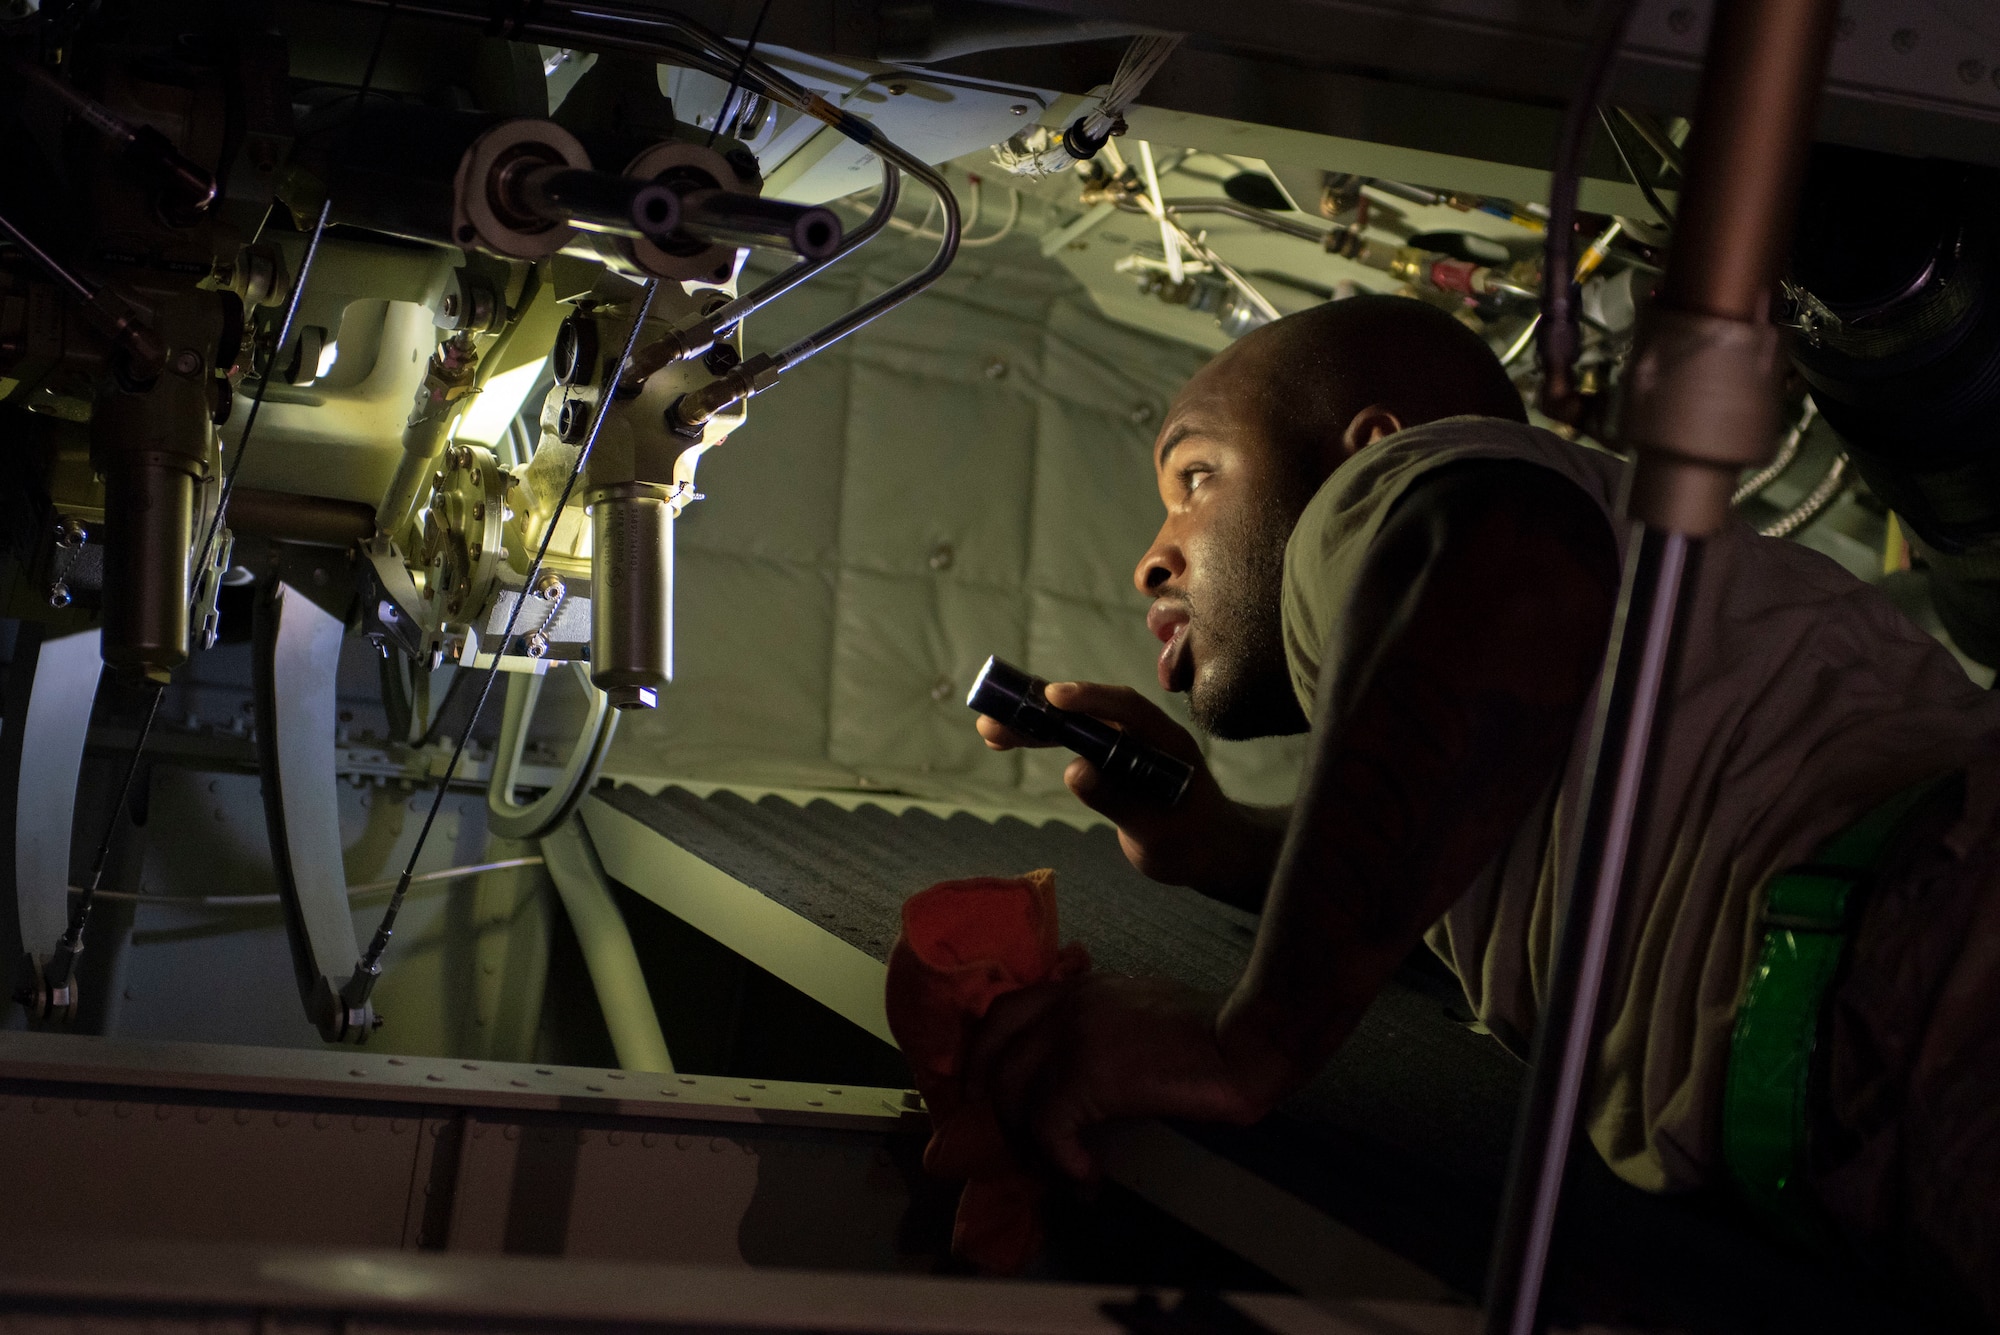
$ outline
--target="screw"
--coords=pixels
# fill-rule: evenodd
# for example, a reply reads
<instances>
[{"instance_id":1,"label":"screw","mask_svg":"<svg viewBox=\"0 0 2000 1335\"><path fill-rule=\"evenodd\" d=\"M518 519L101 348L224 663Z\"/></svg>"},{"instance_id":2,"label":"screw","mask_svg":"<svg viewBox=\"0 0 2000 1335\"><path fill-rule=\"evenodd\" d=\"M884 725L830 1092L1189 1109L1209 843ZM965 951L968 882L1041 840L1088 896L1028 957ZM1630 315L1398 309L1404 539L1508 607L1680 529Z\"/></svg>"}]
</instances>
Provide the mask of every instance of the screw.
<instances>
[{"instance_id":1,"label":"screw","mask_svg":"<svg viewBox=\"0 0 2000 1335\"><path fill-rule=\"evenodd\" d=\"M48 593L48 603L52 608L61 609L68 607L72 601L72 594L67 584L61 581L56 581L50 587Z\"/></svg>"},{"instance_id":2,"label":"screw","mask_svg":"<svg viewBox=\"0 0 2000 1335\"><path fill-rule=\"evenodd\" d=\"M733 345L719 341L704 355L703 364L712 374L720 376L734 369L741 361L740 355Z\"/></svg>"},{"instance_id":3,"label":"screw","mask_svg":"<svg viewBox=\"0 0 2000 1335\"><path fill-rule=\"evenodd\" d=\"M175 355L172 368L176 373L185 376L199 375L203 367L203 359L200 353L192 349L183 349Z\"/></svg>"},{"instance_id":4,"label":"screw","mask_svg":"<svg viewBox=\"0 0 2000 1335\"><path fill-rule=\"evenodd\" d=\"M1900 54L1908 55L1914 51L1918 45L1919 35L1917 29L1905 27L1897 30L1891 35L1891 44L1893 49Z\"/></svg>"}]
</instances>

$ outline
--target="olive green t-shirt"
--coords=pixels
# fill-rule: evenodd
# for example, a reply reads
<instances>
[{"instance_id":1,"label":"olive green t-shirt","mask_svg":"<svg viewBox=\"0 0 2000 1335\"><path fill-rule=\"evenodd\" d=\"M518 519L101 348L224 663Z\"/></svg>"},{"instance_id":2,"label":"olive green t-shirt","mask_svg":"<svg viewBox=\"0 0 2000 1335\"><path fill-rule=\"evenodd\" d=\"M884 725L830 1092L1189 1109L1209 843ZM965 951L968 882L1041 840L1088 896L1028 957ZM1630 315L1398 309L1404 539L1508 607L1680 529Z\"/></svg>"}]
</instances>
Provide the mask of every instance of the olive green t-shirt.
<instances>
[{"instance_id":1,"label":"olive green t-shirt","mask_svg":"<svg viewBox=\"0 0 2000 1335\"><path fill-rule=\"evenodd\" d=\"M1603 1031L1583 1116L1592 1141L1621 1177L1651 1190L1687 1189L1720 1176L1720 1093L1736 1009L1752 958L1762 885L1899 788L1955 767L2000 726L2000 697L1974 686L1949 654L1878 593L1817 552L1733 524L1705 544L1651 778L1605 998ZM1341 658L1346 607L1377 533L1400 498L1434 469L1466 459L1521 460L1551 469L1581 487L1612 518L1622 513L1623 460L1521 423L1461 417L1406 430L1368 447L1336 471L1309 503L1286 548L1282 624L1294 691L1310 717L1324 657ZM1559 879L1580 814L1589 709L1584 710L1565 772L1505 848L1428 934L1430 945L1456 972L1478 1017L1515 1053L1526 1056L1553 959ZM1613 518L1622 549L1629 528Z\"/></svg>"}]
</instances>

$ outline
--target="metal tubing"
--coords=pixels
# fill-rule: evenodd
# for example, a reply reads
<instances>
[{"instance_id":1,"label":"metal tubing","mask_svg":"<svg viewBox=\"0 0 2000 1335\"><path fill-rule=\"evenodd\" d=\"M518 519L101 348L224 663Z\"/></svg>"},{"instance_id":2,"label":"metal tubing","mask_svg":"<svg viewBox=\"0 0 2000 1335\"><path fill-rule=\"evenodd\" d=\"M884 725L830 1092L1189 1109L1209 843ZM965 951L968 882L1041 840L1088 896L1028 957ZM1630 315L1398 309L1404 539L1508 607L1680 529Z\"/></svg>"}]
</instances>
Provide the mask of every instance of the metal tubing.
<instances>
[{"instance_id":1,"label":"metal tubing","mask_svg":"<svg viewBox=\"0 0 2000 1335\"><path fill-rule=\"evenodd\" d=\"M1492 1262L1484 1329L1488 1335L1532 1335L1562 1180L1592 1046L1597 1003L1610 951L1656 715L1691 545L1688 537L1642 528L1627 562L1614 631L1614 644L1600 691L1586 791L1590 794L1582 825L1545 1006L1538 1026L1535 1063L1520 1119Z\"/></svg>"},{"instance_id":2,"label":"metal tubing","mask_svg":"<svg viewBox=\"0 0 2000 1335\"><path fill-rule=\"evenodd\" d=\"M683 221L680 196L666 186L593 171L557 166L541 166L527 172L511 184L510 197L524 212L554 221L564 221L582 229L633 238L661 237L675 232Z\"/></svg>"},{"instance_id":3,"label":"metal tubing","mask_svg":"<svg viewBox=\"0 0 2000 1335\"><path fill-rule=\"evenodd\" d=\"M621 395L637 394L647 378L668 365L707 353L723 331L864 245L886 227L900 200L901 173L894 163L883 158L883 183L878 204L860 226L846 233L839 248L832 255L816 260L804 260L786 269L748 293L735 298L692 325L673 332L636 353L626 377L620 384Z\"/></svg>"},{"instance_id":4,"label":"metal tubing","mask_svg":"<svg viewBox=\"0 0 2000 1335\"><path fill-rule=\"evenodd\" d=\"M1687 158L1688 162L1673 248L1662 290L1662 302L1677 310L1745 322L1767 322L1769 301L1792 230L1792 215L1815 122L1818 99L1838 17L1838 5L1828 0L1738 0L1717 5Z\"/></svg>"},{"instance_id":5,"label":"metal tubing","mask_svg":"<svg viewBox=\"0 0 2000 1335\"><path fill-rule=\"evenodd\" d=\"M683 200L685 228L699 237L720 243L768 247L775 244L809 260L825 260L839 251L843 231L837 215L823 206L805 206L739 193L715 190L692 193Z\"/></svg>"},{"instance_id":6,"label":"metal tubing","mask_svg":"<svg viewBox=\"0 0 2000 1335\"><path fill-rule=\"evenodd\" d=\"M588 701L588 711L573 750L555 784L532 803L515 803L514 794L527 736L545 680L544 674L510 673L501 729L488 786L488 828L503 839L542 839L569 818L595 781L615 733L620 711L611 707L608 698L591 684L589 663L578 662L571 664Z\"/></svg>"},{"instance_id":7,"label":"metal tubing","mask_svg":"<svg viewBox=\"0 0 2000 1335\"><path fill-rule=\"evenodd\" d=\"M239 487L233 492L229 517L233 532L305 545L344 548L367 540L376 532L375 510L363 502Z\"/></svg>"},{"instance_id":8,"label":"metal tubing","mask_svg":"<svg viewBox=\"0 0 2000 1335\"><path fill-rule=\"evenodd\" d=\"M571 817L540 840L544 861L578 939L620 1069L670 1074L675 1070L639 960L606 875L579 820Z\"/></svg>"},{"instance_id":9,"label":"metal tubing","mask_svg":"<svg viewBox=\"0 0 2000 1335\"><path fill-rule=\"evenodd\" d=\"M1651 325L1634 363L1649 380L1642 409L1628 409L1624 435L1638 456L1630 510L1672 519L1641 527L1628 552L1612 647L1605 667L1586 782L1587 800L1568 895L1492 1259L1484 1330L1490 1335L1530 1335L1537 1329L1539 1298L1569 1145L1593 1051L1596 1014L1613 940L1677 618L1693 583L1696 535L1712 531L1713 498L1726 513L1729 484L1711 499L1714 481L1678 464L1671 447L1689 448L1685 421L1713 421L1726 439L1700 439L1704 459L1761 463L1776 442L1749 410L1702 419L1687 406L1718 391L1754 403L1763 371L1754 358L1704 356L1735 345L1755 348L1768 333L1768 307L1831 40L1838 0L1724 0L1713 27L1677 235L1660 303L1671 318ZM1696 326L1691 355L1671 341L1702 319L1722 329ZM1642 499L1650 474L1659 496Z\"/></svg>"}]
</instances>

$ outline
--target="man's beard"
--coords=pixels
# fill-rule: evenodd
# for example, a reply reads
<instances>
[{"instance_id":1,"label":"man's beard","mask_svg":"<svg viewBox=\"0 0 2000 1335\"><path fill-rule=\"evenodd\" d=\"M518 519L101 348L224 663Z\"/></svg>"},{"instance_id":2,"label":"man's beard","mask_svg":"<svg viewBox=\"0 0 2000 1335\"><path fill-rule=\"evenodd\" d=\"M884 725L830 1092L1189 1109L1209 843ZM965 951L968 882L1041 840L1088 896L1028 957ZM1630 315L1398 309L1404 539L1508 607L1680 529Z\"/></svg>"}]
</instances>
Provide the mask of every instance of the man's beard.
<instances>
[{"instance_id":1,"label":"man's beard","mask_svg":"<svg viewBox=\"0 0 2000 1335\"><path fill-rule=\"evenodd\" d=\"M1198 671L1188 693L1191 717L1198 729L1221 740L1238 740L1304 732L1310 727L1294 696L1283 640L1281 600L1284 551L1297 517L1295 509L1273 503L1216 535L1215 561L1199 602L1190 601L1191 629L1200 631Z\"/></svg>"}]
</instances>

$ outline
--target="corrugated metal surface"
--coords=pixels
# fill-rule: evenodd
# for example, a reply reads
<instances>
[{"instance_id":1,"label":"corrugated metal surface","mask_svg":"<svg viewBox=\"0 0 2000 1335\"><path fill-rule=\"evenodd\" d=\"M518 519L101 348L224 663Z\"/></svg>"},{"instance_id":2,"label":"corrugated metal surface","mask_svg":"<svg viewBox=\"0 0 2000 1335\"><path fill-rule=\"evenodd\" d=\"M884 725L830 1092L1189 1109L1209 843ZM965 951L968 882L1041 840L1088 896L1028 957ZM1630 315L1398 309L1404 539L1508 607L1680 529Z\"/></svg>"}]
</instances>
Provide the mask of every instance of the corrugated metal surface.
<instances>
[{"instance_id":1,"label":"corrugated metal surface","mask_svg":"<svg viewBox=\"0 0 2000 1335\"><path fill-rule=\"evenodd\" d=\"M598 795L683 847L877 958L887 957L903 897L944 878L1055 868L1064 937L1087 943L1101 968L1168 975L1215 991L1231 986L1248 954L1255 919L1187 891L1155 885L1129 868L1111 831L886 809L717 794L705 799L671 786L654 798L629 786ZM1470 1294L1480 1292L1525 1068L1491 1039L1466 1027L1456 985L1429 968L1407 967L1383 992L1321 1076L1254 1129L1186 1126L1188 1134ZM1838 1332L1899 1328L1896 1317L1852 1275L1776 1249L1755 1234L1724 1199L1651 1197L1618 1181L1583 1141L1573 1156L1550 1276L1550 1299L1559 1318L1626 1321L1688 1330Z\"/></svg>"}]
</instances>

